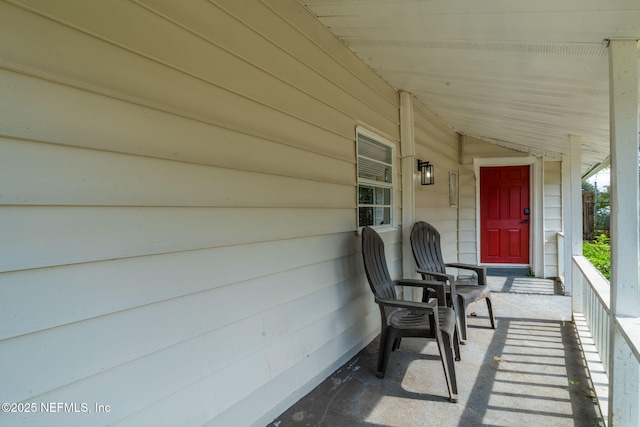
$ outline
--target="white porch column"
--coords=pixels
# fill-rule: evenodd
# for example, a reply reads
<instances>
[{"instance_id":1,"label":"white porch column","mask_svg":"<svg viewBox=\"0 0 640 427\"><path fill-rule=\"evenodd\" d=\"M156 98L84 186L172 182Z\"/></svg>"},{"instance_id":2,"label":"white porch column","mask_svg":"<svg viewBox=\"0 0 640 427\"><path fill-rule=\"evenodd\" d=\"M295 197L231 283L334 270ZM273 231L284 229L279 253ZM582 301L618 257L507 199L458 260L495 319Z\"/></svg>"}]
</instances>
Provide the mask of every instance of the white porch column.
<instances>
[{"instance_id":1,"label":"white porch column","mask_svg":"<svg viewBox=\"0 0 640 427\"><path fill-rule=\"evenodd\" d=\"M545 272L545 251L544 208L544 159L538 156L535 161L531 166L532 170L533 187L532 198L532 206L534 214L531 222L533 242L532 251L532 269L536 277L546 277Z\"/></svg>"},{"instance_id":2,"label":"white porch column","mask_svg":"<svg viewBox=\"0 0 640 427\"><path fill-rule=\"evenodd\" d=\"M407 92L400 91L400 125L401 147L402 169L402 234L403 278L410 278L418 277L410 244L410 233L415 220L415 173L417 165L415 155L414 115L413 102L413 95Z\"/></svg>"},{"instance_id":3,"label":"white porch column","mask_svg":"<svg viewBox=\"0 0 640 427\"><path fill-rule=\"evenodd\" d=\"M609 49L611 184L611 279L612 345L610 353L609 421L611 426L640 426L640 371L638 363L625 340L619 321L640 317L639 254L639 216L638 133L638 40L610 40Z\"/></svg>"},{"instance_id":4,"label":"white porch column","mask_svg":"<svg viewBox=\"0 0 640 427\"><path fill-rule=\"evenodd\" d=\"M572 296L573 312L583 312L580 283L574 281L580 277L572 273L572 257L576 255L582 255L582 196L581 173L581 137L574 135L569 135L570 153L563 156L562 172L563 224L563 229L565 236L564 258L565 272L565 291Z\"/></svg>"}]
</instances>

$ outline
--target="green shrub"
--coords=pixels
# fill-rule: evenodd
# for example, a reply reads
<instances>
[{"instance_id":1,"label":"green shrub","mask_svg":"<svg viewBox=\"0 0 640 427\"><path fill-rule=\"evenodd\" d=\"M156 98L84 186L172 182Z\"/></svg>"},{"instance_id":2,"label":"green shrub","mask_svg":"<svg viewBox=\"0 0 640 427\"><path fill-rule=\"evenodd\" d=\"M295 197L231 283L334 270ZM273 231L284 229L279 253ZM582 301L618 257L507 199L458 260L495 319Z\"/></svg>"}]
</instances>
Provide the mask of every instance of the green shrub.
<instances>
[{"instance_id":1,"label":"green shrub","mask_svg":"<svg viewBox=\"0 0 640 427\"><path fill-rule=\"evenodd\" d=\"M610 250L609 239L607 235L603 234L596 237L594 242L583 242L583 254L609 281L610 277Z\"/></svg>"}]
</instances>

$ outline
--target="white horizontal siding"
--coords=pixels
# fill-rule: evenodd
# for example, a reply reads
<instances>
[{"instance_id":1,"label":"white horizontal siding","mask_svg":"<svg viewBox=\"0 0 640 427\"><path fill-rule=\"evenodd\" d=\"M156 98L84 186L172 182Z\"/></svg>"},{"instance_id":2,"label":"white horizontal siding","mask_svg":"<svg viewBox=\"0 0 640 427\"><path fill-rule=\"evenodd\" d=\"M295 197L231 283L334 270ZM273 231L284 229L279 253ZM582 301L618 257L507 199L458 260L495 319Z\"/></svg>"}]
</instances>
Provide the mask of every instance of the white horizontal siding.
<instances>
[{"instance_id":1,"label":"white horizontal siding","mask_svg":"<svg viewBox=\"0 0 640 427\"><path fill-rule=\"evenodd\" d=\"M5 83L0 89L1 99L21 98L21 103L0 103L3 134L27 139L170 159L228 167L242 168L273 173L319 173L324 161L318 154L354 163L352 147L346 138L337 138L325 132L317 132L318 128L307 126L303 135L289 137L284 134L291 130L296 131L297 126L279 128L279 135L271 136L263 131L256 131L248 126L235 131L223 126L216 126L216 120L205 121L163 111L108 96L98 96L79 89L0 69L0 76ZM283 157L300 156L307 167L302 168L300 164L273 164ZM248 124L256 124L252 117L244 116ZM234 108L232 103L230 108L236 111L245 111L240 107ZM24 117L30 117L29 125L25 126ZM185 145L185 135L189 136L189 143ZM312 164L311 159L319 162L319 166Z\"/></svg>"},{"instance_id":2,"label":"white horizontal siding","mask_svg":"<svg viewBox=\"0 0 640 427\"><path fill-rule=\"evenodd\" d=\"M393 117L399 124L399 112L396 107L399 97L398 93L389 85L381 84L371 78L371 70L349 50L343 48L343 44L325 29L324 25L315 20L301 19L299 15L309 13L289 6L284 2L277 0L264 0L267 7L273 9L278 16L268 14L260 15L254 12L262 6L244 2L237 2L233 0L218 0L218 4L235 16L242 15L253 29L323 74L346 91L357 93L359 99L368 104L373 105L388 118ZM321 60L325 56L316 54L319 50L331 57L331 61ZM300 38L290 28L294 28L306 38ZM282 26L283 21L290 25ZM389 109L389 104L394 107Z\"/></svg>"},{"instance_id":3,"label":"white horizontal siding","mask_svg":"<svg viewBox=\"0 0 640 427\"><path fill-rule=\"evenodd\" d=\"M293 386L304 387L300 380L308 376L308 372L324 372L328 375L332 371L326 371L325 361L338 359L344 352L344 348L357 340L362 334L363 329L375 323L375 327L379 329L379 316L377 312L371 313L353 312L353 319L357 318L358 323L351 326L349 330L337 334L332 334L332 339L323 346L309 348L309 355L272 378L264 373L271 371L270 362L287 355L286 351L265 351L237 363L238 367L232 372L223 372L218 375L212 375L195 384L178 392L169 399L160 401L115 425L138 425L150 422L155 425L199 425L208 420L204 425L219 426L234 425L237 420L258 418L266 405L272 406L279 403L275 398L273 390L288 390ZM328 328L334 323L333 316L328 316L325 322L318 322L317 328L307 328L287 342L278 342L278 348L303 345L307 343L311 336L316 344L322 337L315 336L319 328ZM241 404L231 406L239 397L243 398ZM252 395L246 396L247 391L251 391ZM275 413L271 419L279 414Z\"/></svg>"},{"instance_id":4,"label":"white horizontal siding","mask_svg":"<svg viewBox=\"0 0 640 427\"><path fill-rule=\"evenodd\" d=\"M472 164L460 165L459 172L459 228L460 232L459 253L459 262L475 264L479 262L478 252L478 240L476 220L476 181Z\"/></svg>"},{"instance_id":5,"label":"white horizontal siding","mask_svg":"<svg viewBox=\"0 0 640 427\"><path fill-rule=\"evenodd\" d=\"M115 316L109 316L48 332L47 336L57 345L48 353L36 351L44 339L36 334L28 335L13 346L24 355L23 362L39 367L30 379L20 375L20 381L29 380L30 391L37 392L39 387L46 388L51 383L58 383L74 375L79 379L89 377L98 388L131 382L127 387L127 393L104 395L105 402L120 409L109 420L117 420L151 406L148 416L171 416L177 424L184 414L172 413L179 406L192 409L189 414L203 412L205 398L211 399L210 414L217 415L241 399L244 395L262 386L299 362L298 348L306 357L367 317L370 307L366 300L370 295L365 287L356 289L347 282L298 299L288 311L298 322L283 318L281 305L261 311L249 318L242 318L262 295L263 306L266 300L260 291L246 300L248 307L231 308L215 315L223 319L238 317L233 323L217 328L209 324L213 319L195 313L206 313L218 296L200 295L159 304ZM187 322L173 322L168 319L152 324L145 322L151 310L183 317ZM72 396L93 395L81 384L87 380L74 382L63 388L63 393ZM73 348L84 363L68 359L69 348ZM119 358L111 360L103 355L115 356L114 347L127 349L118 353ZM192 395L188 404L190 392L183 389L206 391L200 396ZM57 392L40 395L38 399L56 398ZM183 397L176 402L174 394L178 389ZM126 403L132 395L137 397L133 405ZM13 386L14 377L8 377L6 385ZM38 375L53 370L56 375ZM270 305L281 301L271 298ZM199 412L193 405L202 405ZM128 325L125 332L120 323ZM159 414L151 414L164 407ZM149 388L151 378L153 387Z\"/></svg>"},{"instance_id":6,"label":"white horizontal siding","mask_svg":"<svg viewBox=\"0 0 640 427\"><path fill-rule=\"evenodd\" d=\"M315 372L322 368L321 361L328 359L338 359L338 366L347 362L350 357L345 357L343 348L355 342L354 349L361 348L363 344L370 341L371 334L359 342L355 341L367 330L372 330L374 335L379 333L380 316L378 309L368 313L366 317L349 329L338 336L333 340L281 374L270 382L271 387L262 387L247 397L240 403L226 411L214 420L204 425L207 426L226 426L233 425L238 419L247 418L257 418L261 407L266 406L277 407L278 402L277 397L271 390L275 389L283 389L291 384L298 385L298 387L291 397L295 399L300 398L310 391L309 385L302 382L310 371ZM317 377L319 382L334 373L335 368L330 367L321 370ZM271 416L263 419L273 419L282 413L276 409L271 411Z\"/></svg>"},{"instance_id":7,"label":"white horizontal siding","mask_svg":"<svg viewBox=\"0 0 640 427\"><path fill-rule=\"evenodd\" d=\"M15 184L0 195L0 203L15 205L76 205L242 207L290 207L329 208L352 207L356 192L352 183L341 185L314 180L286 177L256 172L112 153L11 140L0 139L0 148L4 152L0 162L0 180L7 182L14 179ZM330 161L324 166L353 171L351 165L336 161ZM285 193L279 190L285 186L291 190Z\"/></svg>"},{"instance_id":8,"label":"white horizontal siding","mask_svg":"<svg viewBox=\"0 0 640 427\"><path fill-rule=\"evenodd\" d=\"M236 289L229 288L224 292L249 292L258 277L272 278L271 283L260 290L267 298L272 288L275 294L283 294L286 284L280 283L280 279L292 280L287 275L277 276L280 272L297 271L302 275L320 278L304 287L287 288L287 299L294 299L319 287L355 277L353 259L349 258L353 250L353 236L338 234L252 244L227 246L219 248L116 260L36 269L25 272L3 273L0 278L4 298L0 299L0 309L7 315L1 324L0 338L9 338L96 317L219 288L235 283ZM29 301L29 304L16 304L16 301ZM189 278L185 281L185 272L189 272Z\"/></svg>"},{"instance_id":9,"label":"white horizontal siding","mask_svg":"<svg viewBox=\"0 0 640 427\"><path fill-rule=\"evenodd\" d=\"M561 162L554 162L548 161L544 163L544 257L545 263L544 265L545 277L558 277L558 260L557 233L562 231L562 221Z\"/></svg>"},{"instance_id":10,"label":"white horizontal siding","mask_svg":"<svg viewBox=\"0 0 640 427\"><path fill-rule=\"evenodd\" d=\"M462 157L462 164L471 164L474 158L484 158L491 157L489 158L510 157L525 157L529 155L528 153L517 151L468 136L464 136L462 139L463 148L462 149L463 156Z\"/></svg>"},{"instance_id":11,"label":"white horizontal siding","mask_svg":"<svg viewBox=\"0 0 640 427\"><path fill-rule=\"evenodd\" d=\"M416 146L416 158L429 162L434 165L434 185L428 186L423 186L416 180L415 201L415 215L416 221L425 221L436 227L441 235L443 256L446 262L455 262L458 258L458 208L450 206L449 193L449 173L458 173L458 135L430 112L419 102L414 101L415 132Z\"/></svg>"},{"instance_id":12,"label":"white horizontal siding","mask_svg":"<svg viewBox=\"0 0 640 427\"><path fill-rule=\"evenodd\" d=\"M3 271L33 268L181 251L298 237L307 235L343 232L354 228L354 209L302 209L266 208L262 209L210 208L65 207L48 207L2 207L3 221L11 225L2 233L12 245L3 249L3 259L0 265ZM310 222L315 223L312 231L309 227ZM225 224L239 224L232 228Z\"/></svg>"},{"instance_id":13,"label":"white horizontal siding","mask_svg":"<svg viewBox=\"0 0 640 427\"><path fill-rule=\"evenodd\" d=\"M94 28L78 31L3 3L0 7L0 23L7 29L6 50L1 61L8 68L41 75L60 83L178 115L228 128L238 129L256 136L297 144L303 134L303 140L335 140L336 133L352 140L353 122L348 127L347 120L341 119L332 127L332 122L311 124L291 113L284 112L239 93L235 93L217 84L215 80L199 78L190 72L139 54L133 47L122 48L106 40L100 40L86 32L95 32ZM122 19L117 8L110 7L98 17L103 20ZM37 90L19 92L30 95L23 103L30 105L45 97ZM199 51L188 45L192 57L208 57L211 53L207 44ZM246 93L255 88L252 80L240 80ZM81 127L86 123L70 116L67 121L58 124L72 123ZM310 98L300 92L296 103ZM218 70L219 64L211 61L209 70ZM108 59L108 67L93 58ZM103 121L102 116L94 116L91 121ZM71 3L50 5L63 8ZM274 93L275 99L283 99L279 93ZM327 108L324 104L316 102L317 107ZM165 26L154 31L167 30ZM175 50L180 47L170 44ZM133 74L127 70L137 70ZM38 28L37 32L28 29ZM138 8L129 3L131 8Z\"/></svg>"},{"instance_id":14,"label":"white horizontal siding","mask_svg":"<svg viewBox=\"0 0 640 427\"><path fill-rule=\"evenodd\" d=\"M1 397L3 401L87 401L111 405L110 413L78 416L7 418L9 423L36 422L63 425L236 425L265 424L372 338L379 329L379 315L363 275L357 234L355 127L361 124L398 144L398 93L373 73L296 2L192 2L187 5L154 0L101 2L24 0L0 3L0 35L4 41L0 61L0 182L8 183L0 192L0 290ZM384 233L391 272L396 276L402 271L400 232Z\"/></svg>"},{"instance_id":15,"label":"white horizontal siding","mask_svg":"<svg viewBox=\"0 0 640 427\"><path fill-rule=\"evenodd\" d=\"M105 281L109 287L103 286L92 292L96 286L88 279L86 288L46 282L51 289L42 296L31 296L29 308L5 310L12 317L13 329L23 334L0 342L3 366L11 366L18 354L21 364L34 367L28 370L14 369L3 374L3 398L22 400L99 373L202 335L230 328L240 340L252 343L253 327L244 330L233 327L234 323L259 313L263 320L261 329L266 337L271 334L289 334L287 328L312 323L318 310L334 310L353 301L354 284L350 282L356 278L355 257L345 257L234 283L198 282L181 285L175 278L164 282L175 287L164 291L160 297L151 284L137 290L137 283L152 283L153 276L145 278L139 271L137 278L123 285L112 278ZM218 363L233 364L235 355L226 358L216 347L220 344L232 348L241 344L232 340L212 341L210 350L218 357ZM302 288L299 284L308 282L309 276L322 278ZM339 324L344 313L338 311L333 318ZM7 292L7 305L18 298ZM56 315L60 310L69 307L70 314ZM73 298L73 291L84 293L83 298ZM241 303L222 303L235 300L242 293ZM26 291L17 288L16 295L25 295ZM298 357L294 345L291 357ZM246 267L236 262L236 269ZM264 312L272 309L273 313L267 316ZM60 327L52 327L54 322L60 323ZM214 269L208 276L217 276ZM24 334L28 329L39 331Z\"/></svg>"}]
</instances>

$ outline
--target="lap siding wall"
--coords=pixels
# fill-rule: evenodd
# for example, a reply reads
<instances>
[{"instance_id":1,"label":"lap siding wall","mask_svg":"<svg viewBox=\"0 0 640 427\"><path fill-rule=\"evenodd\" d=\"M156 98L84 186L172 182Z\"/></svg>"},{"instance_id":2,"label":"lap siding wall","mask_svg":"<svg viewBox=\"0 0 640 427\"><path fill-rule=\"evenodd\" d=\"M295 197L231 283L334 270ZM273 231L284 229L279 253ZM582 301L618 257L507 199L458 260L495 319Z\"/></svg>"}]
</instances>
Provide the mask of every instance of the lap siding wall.
<instances>
[{"instance_id":1,"label":"lap siding wall","mask_svg":"<svg viewBox=\"0 0 640 427\"><path fill-rule=\"evenodd\" d=\"M86 414L0 414L0 425L34 421L54 425L264 425L379 333L379 315L363 275L357 234L355 126L361 125L399 144L399 94L360 61L296 1L193 1L188 3L147 0L105 2L18 0L0 3L0 200L0 314L0 400L11 402L84 402L110 405L110 412ZM441 150L434 160L452 170L456 157L452 131L425 112L423 146ZM401 275L401 232L384 233L392 275Z\"/></svg>"}]
</instances>

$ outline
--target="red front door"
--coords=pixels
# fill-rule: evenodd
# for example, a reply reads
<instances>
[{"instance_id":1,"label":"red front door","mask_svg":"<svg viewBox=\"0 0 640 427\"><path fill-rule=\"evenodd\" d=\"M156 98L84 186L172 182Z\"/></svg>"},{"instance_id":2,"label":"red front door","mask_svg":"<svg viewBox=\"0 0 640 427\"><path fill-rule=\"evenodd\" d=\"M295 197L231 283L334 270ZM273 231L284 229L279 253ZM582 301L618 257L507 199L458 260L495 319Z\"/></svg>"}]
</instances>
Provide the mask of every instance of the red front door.
<instances>
[{"instance_id":1,"label":"red front door","mask_svg":"<svg viewBox=\"0 0 640 427\"><path fill-rule=\"evenodd\" d=\"M529 264L529 166L508 166L504 167L480 167L480 224L481 254L480 258L482 263L519 264Z\"/></svg>"}]
</instances>

